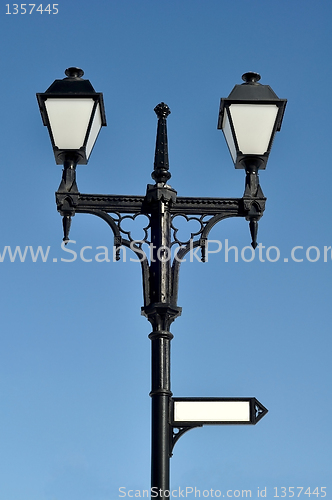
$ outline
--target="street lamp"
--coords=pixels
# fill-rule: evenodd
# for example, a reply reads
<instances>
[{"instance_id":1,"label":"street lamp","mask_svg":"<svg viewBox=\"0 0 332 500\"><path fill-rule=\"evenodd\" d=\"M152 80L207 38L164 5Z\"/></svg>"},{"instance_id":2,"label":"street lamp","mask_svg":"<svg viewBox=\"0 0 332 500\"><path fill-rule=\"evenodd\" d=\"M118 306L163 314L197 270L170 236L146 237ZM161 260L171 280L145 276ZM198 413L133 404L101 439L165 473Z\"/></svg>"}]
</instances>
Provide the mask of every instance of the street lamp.
<instances>
[{"instance_id":1,"label":"street lamp","mask_svg":"<svg viewBox=\"0 0 332 500\"><path fill-rule=\"evenodd\" d=\"M120 247L126 247L135 252L141 264L144 302L142 313L152 325L150 336L152 351L151 397L152 401L151 482L154 498L164 498L169 496L169 470L173 447L181 435L194 427L211 424L255 424L267 413L267 409L255 398L172 398L170 379L170 342L173 337L169 326L182 312L177 303L180 265L187 253L200 247L203 263L208 251L208 238L210 230L221 220L231 217L243 217L249 221L253 249L257 246L257 231L258 221L263 214L266 200L259 185L258 170L266 167L274 135L280 128L286 101L279 99L271 89L258 83L260 76L254 72L243 75L244 84L235 86L229 97L221 100L218 127L223 130L236 168L246 168L245 192L242 198L212 198L178 197L176 192L167 182L171 176L169 170L166 120L171 111L165 103L160 103L155 109L158 119L154 169L151 175L156 184L148 184L145 196L83 194L79 192L76 182L76 164L87 164L94 143L101 127L106 124L102 95L95 92L89 81L82 79L83 71L77 68L69 68L66 72L67 78L55 81L44 94L37 94L44 125L48 127L56 161L64 165L62 180L56 194L57 209L63 217L64 241L68 242L71 219L76 213L88 213L102 218L113 231L116 259L120 259ZM122 221L129 218L134 219L142 213L149 219L143 240L138 241L133 239L130 232L123 230ZM179 240L175 217L182 215L187 220L197 220L200 229L185 241ZM149 246L150 254L146 253L144 244ZM171 249L176 246L172 259Z\"/></svg>"},{"instance_id":2,"label":"street lamp","mask_svg":"<svg viewBox=\"0 0 332 500\"><path fill-rule=\"evenodd\" d=\"M81 77L85 74L81 69L72 67L65 70L66 78L54 82L45 93L37 95L43 121L48 128L57 165L63 164L65 160L71 159L77 164L87 164L92 149L102 126L106 126L106 120L102 94L95 92L90 82Z\"/></svg>"},{"instance_id":3,"label":"street lamp","mask_svg":"<svg viewBox=\"0 0 332 500\"><path fill-rule=\"evenodd\" d=\"M261 77L258 73L250 72L241 76L245 83L241 85L236 85L228 97L221 99L218 125L218 129L222 129L236 168L244 168L253 164L259 169L265 169L268 158L276 131L280 130L282 120L287 100L279 99L269 85L262 85L258 83Z\"/></svg>"}]
</instances>

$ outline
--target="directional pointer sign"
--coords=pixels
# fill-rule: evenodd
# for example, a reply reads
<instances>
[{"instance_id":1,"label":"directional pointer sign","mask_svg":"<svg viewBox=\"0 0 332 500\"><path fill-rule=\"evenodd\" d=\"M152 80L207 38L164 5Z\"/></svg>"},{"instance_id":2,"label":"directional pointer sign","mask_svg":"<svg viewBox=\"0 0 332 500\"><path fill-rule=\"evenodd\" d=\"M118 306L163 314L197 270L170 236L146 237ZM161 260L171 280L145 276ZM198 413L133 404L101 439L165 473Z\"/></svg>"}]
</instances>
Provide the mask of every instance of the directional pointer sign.
<instances>
[{"instance_id":1,"label":"directional pointer sign","mask_svg":"<svg viewBox=\"0 0 332 500\"><path fill-rule=\"evenodd\" d=\"M241 424L250 424L254 425L269 411L255 398L172 398L171 413L171 425L174 427L192 427L206 425Z\"/></svg>"}]
</instances>

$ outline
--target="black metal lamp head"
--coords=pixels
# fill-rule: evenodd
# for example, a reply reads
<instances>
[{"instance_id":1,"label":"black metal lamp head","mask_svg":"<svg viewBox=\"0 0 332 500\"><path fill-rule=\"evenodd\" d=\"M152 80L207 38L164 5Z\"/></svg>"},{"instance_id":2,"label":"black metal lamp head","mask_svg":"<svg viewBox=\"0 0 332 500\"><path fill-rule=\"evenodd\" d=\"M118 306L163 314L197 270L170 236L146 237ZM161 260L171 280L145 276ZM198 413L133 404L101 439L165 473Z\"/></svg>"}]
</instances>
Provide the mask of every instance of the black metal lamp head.
<instances>
[{"instance_id":1,"label":"black metal lamp head","mask_svg":"<svg viewBox=\"0 0 332 500\"><path fill-rule=\"evenodd\" d=\"M57 165L62 164L70 158L77 164L87 164L90 155L100 130L102 126L106 126L106 119L102 93L96 93L89 80L83 79L84 71L78 68L72 67L65 70L66 78L59 80L55 80L45 93L38 93L37 98L44 125L48 128Z\"/></svg>"},{"instance_id":2,"label":"black metal lamp head","mask_svg":"<svg viewBox=\"0 0 332 500\"><path fill-rule=\"evenodd\" d=\"M248 162L260 169L265 169L275 134L280 129L287 100L278 98L270 86L258 83L261 77L258 73L248 72L242 76L244 83L240 85L236 85L228 97L221 99L218 124L218 129L222 129L234 163L235 168L247 168Z\"/></svg>"}]
</instances>

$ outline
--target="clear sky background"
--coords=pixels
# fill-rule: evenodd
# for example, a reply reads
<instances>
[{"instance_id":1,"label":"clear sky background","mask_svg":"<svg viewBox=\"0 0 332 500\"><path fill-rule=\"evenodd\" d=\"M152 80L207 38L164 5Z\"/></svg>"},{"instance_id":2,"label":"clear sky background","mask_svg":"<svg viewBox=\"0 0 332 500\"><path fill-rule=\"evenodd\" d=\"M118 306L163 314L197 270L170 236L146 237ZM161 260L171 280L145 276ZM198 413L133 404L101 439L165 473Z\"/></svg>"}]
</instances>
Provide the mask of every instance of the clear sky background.
<instances>
[{"instance_id":1,"label":"clear sky background","mask_svg":"<svg viewBox=\"0 0 332 500\"><path fill-rule=\"evenodd\" d=\"M101 131L88 165L78 167L78 185L81 193L144 194L152 172L157 120L152 108L163 100L173 111L168 120L171 184L180 196L242 197L244 186L244 171L235 170L221 131L216 130L220 97L227 97L244 72L255 71L288 103L281 132L277 134L267 168L260 176L262 190L269 200L260 224L258 241L266 248L273 246L280 248L280 260L260 262L258 252L253 262L225 262L224 251L210 256L209 263L187 262L181 266L179 302L184 311L172 326L172 389L175 397L256 397L270 412L255 426L214 426L191 430L177 442L171 462L171 489L193 487L202 490L220 490L222 495L251 488L253 498L266 487L267 499L300 494L300 498L321 498L332 499L331 448L331 289L332 267L331 255L324 263L324 246L332 246L331 169L331 3L326 0L205 0L144 0L60 1L57 13L14 14L14 4L0 6L1 86L0 142L1 146L0 253L7 247L50 247L48 261L9 262L8 254L0 265L1 342L0 353L0 500L116 500L121 487L142 492L150 487L150 324L139 313L143 303L139 263L95 262L96 246L113 247L112 233L103 221L90 215L75 215L71 229L72 250L93 246L84 255L93 262L63 262L60 258L72 258L61 249L62 225L53 197L61 178L61 165L56 167L46 127L42 123L34 93L43 92L71 66L81 67L97 92L103 92L108 126ZM251 244L247 221L232 218L217 225L209 237L242 248ZM302 263L291 260L291 249L299 245L295 255ZM137 239L142 236L137 224Z\"/></svg>"}]
</instances>

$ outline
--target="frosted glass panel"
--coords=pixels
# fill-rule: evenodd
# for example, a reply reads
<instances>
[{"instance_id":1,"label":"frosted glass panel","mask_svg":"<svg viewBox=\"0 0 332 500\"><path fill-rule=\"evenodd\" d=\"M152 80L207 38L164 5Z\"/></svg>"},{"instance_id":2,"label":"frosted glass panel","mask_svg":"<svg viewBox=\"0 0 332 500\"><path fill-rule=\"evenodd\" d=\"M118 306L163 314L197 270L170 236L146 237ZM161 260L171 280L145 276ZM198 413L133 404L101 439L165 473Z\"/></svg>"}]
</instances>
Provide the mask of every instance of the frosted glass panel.
<instances>
[{"instance_id":1,"label":"frosted glass panel","mask_svg":"<svg viewBox=\"0 0 332 500\"><path fill-rule=\"evenodd\" d=\"M93 120L93 121L90 132L86 147L86 153L87 159L89 158L90 154L98 135L102 125L100 109L100 106L98 102Z\"/></svg>"},{"instance_id":2,"label":"frosted glass panel","mask_svg":"<svg viewBox=\"0 0 332 500\"><path fill-rule=\"evenodd\" d=\"M235 164L236 160L236 150L231 130L230 123L228 117L227 110L225 109L224 113L222 129L227 143L232 157Z\"/></svg>"},{"instance_id":3,"label":"frosted glass panel","mask_svg":"<svg viewBox=\"0 0 332 500\"><path fill-rule=\"evenodd\" d=\"M263 154L267 151L278 112L278 107L275 105L265 105L233 104L229 107L231 115L239 149L244 154Z\"/></svg>"},{"instance_id":4,"label":"frosted glass panel","mask_svg":"<svg viewBox=\"0 0 332 500\"><path fill-rule=\"evenodd\" d=\"M249 401L174 401L174 422L194 422L198 421L207 422L226 422L230 421L239 422L250 422L250 405Z\"/></svg>"},{"instance_id":5,"label":"frosted glass panel","mask_svg":"<svg viewBox=\"0 0 332 500\"><path fill-rule=\"evenodd\" d=\"M80 149L83 145L92 111L94 103L93 99L54 99L50 98L45 101L45 104L52 131L55 144L59 149Z\"/></svg>"}]
</instances>

